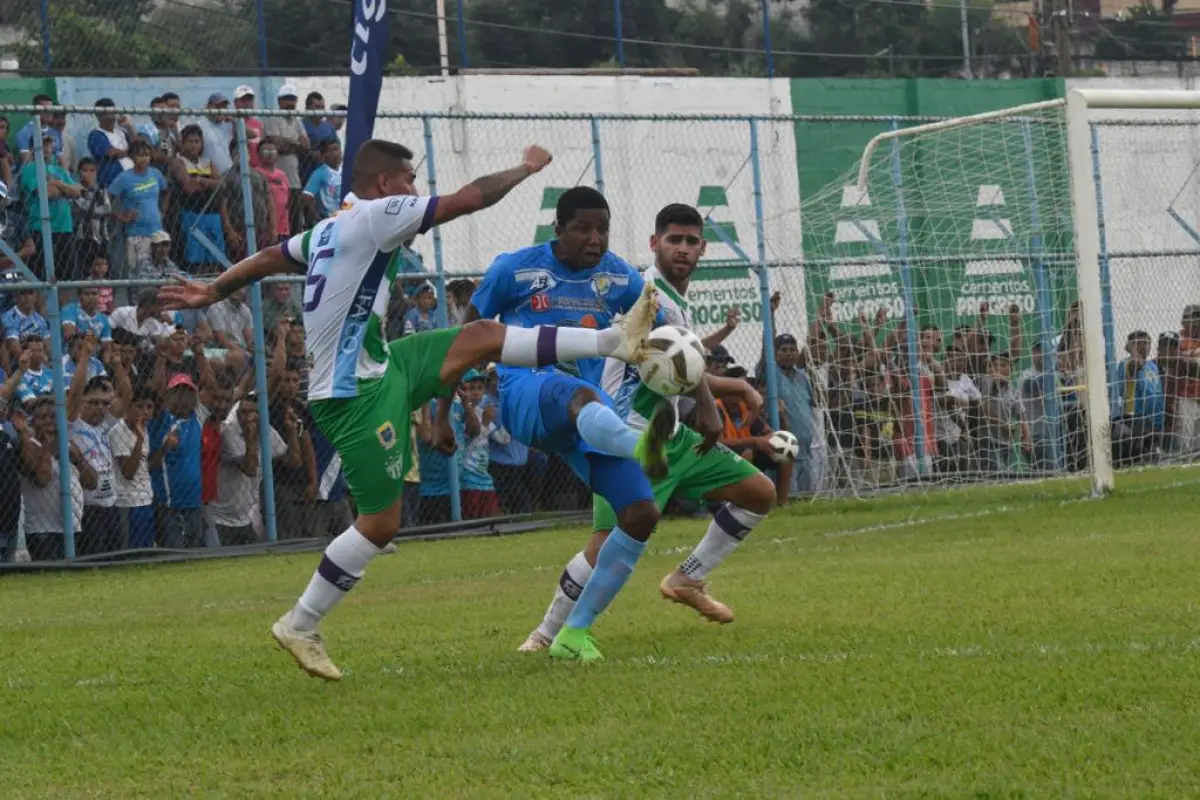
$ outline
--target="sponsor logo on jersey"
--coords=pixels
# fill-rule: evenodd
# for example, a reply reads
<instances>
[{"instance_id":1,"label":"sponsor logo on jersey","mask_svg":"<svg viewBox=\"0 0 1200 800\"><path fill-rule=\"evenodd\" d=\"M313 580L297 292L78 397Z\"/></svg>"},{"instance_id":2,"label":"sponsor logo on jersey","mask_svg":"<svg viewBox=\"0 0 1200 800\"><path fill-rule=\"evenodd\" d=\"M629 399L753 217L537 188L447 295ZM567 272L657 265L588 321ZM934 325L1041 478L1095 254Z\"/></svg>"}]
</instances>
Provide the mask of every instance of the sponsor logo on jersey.
<instances>
[{"instance_id":1,"label":"sponsor logo on jersey","mask_svg":"<svg viewBox=\"0 0 1200 800\"><path fill-rule=\"evenodd\" d=\"M400 214L403 209L406 202L411 202L415 204L416 199L411 197L393 197L387 204L384 209L385 214L395 216Z\"/></svg>"},{"instance_id":2,"label":"sponsor logo on jersey","mask_svg":"<svg viewBox=\"0 0 1200 800\"><path fill-rule=\"evenodd\" d=\"M397 444L397 434L392 422L388 421L377 428L376 433L378 439L383 449L388 450L392 449Z\"/></svg>"},{"instance_id":3,"label":"sponsor logo on jersey","mask_svg":"<svg viewBox=\"0 0 1200 800\"><path fill-rule=\"evenodd\" d=\"M513 276L516 281L529 284L529 291L537 293L548 291L556 286L557 282L553 275L546 271L542 270L521 270L514 272Z\"/></svg>"},{"instance_id":4,"label":"sponsor logo on jersey","mask_svg":"<svg viewBox=\"0 0 1200 800\"><path fill-rule=\"evenodd\" d=\"M551 305L551 301L549 295L544 293L534 295L531 299L530 304L532 311L546 311L550 309Z\"/></svg>"},{"instance_id":5,"label":"sponsor logo on jersey","mask_svg":"<svg viewBox=\"0 0 1200 800\"><path fill-rule=\"evenodd\" d=\"M393 480L399 480L403 478L405 470L403 464L403 459L402 455L397 455L389 460L385 466L386 474Z\"/></svg>"}]
</instances>

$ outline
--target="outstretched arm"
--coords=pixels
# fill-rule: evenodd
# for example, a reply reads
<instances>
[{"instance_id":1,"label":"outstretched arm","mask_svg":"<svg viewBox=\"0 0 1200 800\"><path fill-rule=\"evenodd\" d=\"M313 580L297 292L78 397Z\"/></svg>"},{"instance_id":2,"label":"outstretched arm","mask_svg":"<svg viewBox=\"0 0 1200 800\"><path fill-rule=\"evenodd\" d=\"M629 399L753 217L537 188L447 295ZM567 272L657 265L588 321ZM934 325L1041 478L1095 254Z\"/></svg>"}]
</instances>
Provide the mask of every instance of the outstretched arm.
<instances>
[{"instance_id":1,"label":"outstretched arm","mask_svg":"<svg viewBox=\"0 0 1200 800\"><path fill-rule=\"evenodd\" d=\"M305 266L288 257L284 251L286 243L279 247L271 247L260 251L239 262L210 283L177 278L177 284L162 287L159 296L165 310L204 308L224 299L237 290L268 276L284 274L300 274L306 271Z\"/></svg>"},{"instance_id":2,"label":"outstretched arm","mask_svg":"<svg viewBox=\"0 0 1200 800\"><path fill-rule=\"evenodd\" d=\"M525 179L545 168L552 160L551 153L537 145L532 145L525 150L523 163L512 168L476 179L452 194L438 197L433 223L439 225L494 205Z\"/></svg>"}]
</instances>

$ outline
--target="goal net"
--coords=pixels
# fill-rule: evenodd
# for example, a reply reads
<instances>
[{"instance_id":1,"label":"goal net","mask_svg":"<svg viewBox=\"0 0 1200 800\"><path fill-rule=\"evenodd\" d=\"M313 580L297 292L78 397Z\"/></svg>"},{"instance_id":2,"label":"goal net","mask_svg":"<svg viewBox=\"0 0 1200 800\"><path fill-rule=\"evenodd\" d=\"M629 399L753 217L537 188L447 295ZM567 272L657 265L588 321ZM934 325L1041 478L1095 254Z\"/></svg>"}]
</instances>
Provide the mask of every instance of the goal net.
<instances>
[{"instance_id":1,"label":"goal net","mask_svg":"<svg viewBox=\"0 0 1200 800\"><path fill-rule=\"evenodd\" d=\"M1200 134L1193 111L1100 112L1076 98L1069 113L1067 101L1051 101L963 119L940 121L882 134L869 144L858 167L802 201L804 273L809 310L802 362L810 376L815 402L812 459L800 468L800 488L822 495L1087 474L1098 491L1111 487L1111 469L1188 457L1196 449L1190 399L1175 400L1184 384L1177 342L1186 305L1200 302L1200 183Z\"/></svg>"}]
</instances>

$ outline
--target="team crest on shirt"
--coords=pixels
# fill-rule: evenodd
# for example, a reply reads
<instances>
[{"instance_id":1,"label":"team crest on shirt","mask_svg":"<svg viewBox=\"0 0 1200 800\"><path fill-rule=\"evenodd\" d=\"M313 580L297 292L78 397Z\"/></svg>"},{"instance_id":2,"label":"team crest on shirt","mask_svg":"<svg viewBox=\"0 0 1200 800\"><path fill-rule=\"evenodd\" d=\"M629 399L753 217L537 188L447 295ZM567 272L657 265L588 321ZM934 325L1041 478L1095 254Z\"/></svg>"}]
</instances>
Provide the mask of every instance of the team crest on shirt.
<instances>
[{"instance_id":1,"label":"team crest on shirt","mask_svg":"<svg viewBox=\"0 0 1200 800\"><path fill-rule=\"evenodd\" d=\"M613 282L610 276L603 274L593 277L591 282L594 293L598 296L604 297L613 286Z\"/></svg>"},{"instance_id":2,"label":"team crest on shirt","mask_svg":"<svg viewBox=\"0 0 1200 800\"><path fill-rule=\"evenodd\" d=\"M376 431L377 437L383 449L388 450L392 449L397 444L397 437L395 429L392 423L389 421L378 427Z\"/></svg>"}]
</instances>

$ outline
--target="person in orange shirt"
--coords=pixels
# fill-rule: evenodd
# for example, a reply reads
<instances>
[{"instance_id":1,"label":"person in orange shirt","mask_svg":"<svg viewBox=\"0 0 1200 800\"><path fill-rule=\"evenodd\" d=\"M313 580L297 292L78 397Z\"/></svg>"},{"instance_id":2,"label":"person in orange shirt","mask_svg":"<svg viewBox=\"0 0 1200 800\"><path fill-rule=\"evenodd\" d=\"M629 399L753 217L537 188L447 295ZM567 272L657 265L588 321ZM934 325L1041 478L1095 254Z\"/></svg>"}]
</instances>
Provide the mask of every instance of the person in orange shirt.
<instances>
[{"instance_id":1,"label":"person in orange shirt","mask_svg":"<svg viewBox=\"0 0 1200 800\"><path fill-rule=\"evenodd\" d=\"M715 401L725 427L719 442L740 455L773 480L776 486L776 502L780 507L788 503L793 467L792 461L777 463L770 457L771 449L768 438L774 431L767 422L766 409L753 417L743 401L726 398ZM747 378L745 367L731 366L724 377L735 378ZM757 378L750 378L750 383L761 393L765 393L765 388Z\"/></svg>"}]
</instances>

